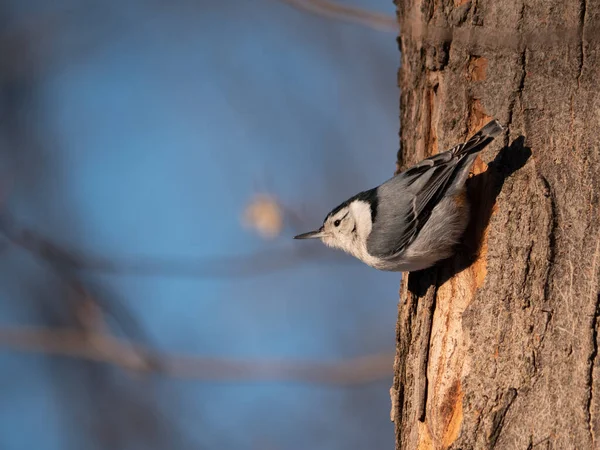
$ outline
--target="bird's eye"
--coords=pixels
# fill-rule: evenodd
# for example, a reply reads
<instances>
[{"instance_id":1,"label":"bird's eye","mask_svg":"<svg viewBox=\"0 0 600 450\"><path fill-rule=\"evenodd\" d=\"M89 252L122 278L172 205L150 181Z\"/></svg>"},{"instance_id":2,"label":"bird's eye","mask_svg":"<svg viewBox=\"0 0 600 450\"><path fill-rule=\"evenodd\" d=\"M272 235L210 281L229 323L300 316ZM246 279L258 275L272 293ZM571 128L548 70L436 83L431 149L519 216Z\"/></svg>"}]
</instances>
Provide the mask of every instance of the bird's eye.
<instances>
[{"instance_id":1,"label":"bird's eye","mask_svg":"<svg viewBox=\"0 0 600 450\"><path fill-rule=\"evenodd\" d=\"M338 219L334 221L334 226L337 227L341 224L341 220Z\"/></svg>"}]
</instances>

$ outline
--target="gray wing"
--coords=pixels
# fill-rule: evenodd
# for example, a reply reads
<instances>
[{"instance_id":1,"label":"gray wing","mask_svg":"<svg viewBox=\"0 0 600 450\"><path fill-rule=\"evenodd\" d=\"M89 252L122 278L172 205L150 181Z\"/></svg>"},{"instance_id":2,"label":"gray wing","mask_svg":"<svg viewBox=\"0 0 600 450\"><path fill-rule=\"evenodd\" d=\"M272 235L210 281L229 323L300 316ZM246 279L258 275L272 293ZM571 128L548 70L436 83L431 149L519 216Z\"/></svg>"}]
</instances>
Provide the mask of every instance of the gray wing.
<instances>
[{"instance_id":1,"label":"gray wing","mask_svg":"<svg viewBox=\"0 0 600 450\"><path fill-rule=\"evenodd\" d=\"M398 175L378 188L378 200L377 215L367 242L367 249L371 255L381 258L387 258L392 257L403 251L416 237L428 218L433 208L446 191L447 186L456 167L456 163L452 161L438 162L434 165L428 167L422 166L413 168L408 171Z\"/></svg>"},{"instance_id":2,"label":"gray wing","mask_svg":"<svg viewBox=\"0 0 600 450\"><path fill-rule=\"evenodd\" d=\"M367 242L367 249L371 255L381 258L391 258L402 252L416 237L429 217L433 209L450 189L456 186L462 186L468 175L469 170L478 152L490 143L503 129L496 121L492 121L466 142L458 145L449 150L426 159L378 187L377 191L378 203L376 218Z\"/></svg>"}]
</instances>

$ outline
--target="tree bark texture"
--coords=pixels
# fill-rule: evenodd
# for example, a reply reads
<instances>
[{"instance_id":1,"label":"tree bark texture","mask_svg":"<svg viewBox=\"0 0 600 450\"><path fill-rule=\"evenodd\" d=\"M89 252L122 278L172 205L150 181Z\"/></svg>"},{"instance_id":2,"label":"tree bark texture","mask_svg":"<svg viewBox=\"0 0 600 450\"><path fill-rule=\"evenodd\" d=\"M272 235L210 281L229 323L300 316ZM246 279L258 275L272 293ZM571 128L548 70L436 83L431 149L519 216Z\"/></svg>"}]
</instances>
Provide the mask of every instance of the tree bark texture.
<instances>
[{"instance_id":1,"label":"tree bark texture","mask_svg":"<svg viewBox=\"0 0 600 450\"><path fill-rule=\"evenodd\" d=\"M398 170L463 141L494 116L508 129L482 153L467 184L472 205L471 222L455 258L425 271L403 275L399 307L394 384L391 389L392 411L398 449L600 449L600 370L598 354L599 335L600 266L600 0L397 0L402 61L398 79L401 90L401 148L398 155Z\"/></svg>"}]
</instances>

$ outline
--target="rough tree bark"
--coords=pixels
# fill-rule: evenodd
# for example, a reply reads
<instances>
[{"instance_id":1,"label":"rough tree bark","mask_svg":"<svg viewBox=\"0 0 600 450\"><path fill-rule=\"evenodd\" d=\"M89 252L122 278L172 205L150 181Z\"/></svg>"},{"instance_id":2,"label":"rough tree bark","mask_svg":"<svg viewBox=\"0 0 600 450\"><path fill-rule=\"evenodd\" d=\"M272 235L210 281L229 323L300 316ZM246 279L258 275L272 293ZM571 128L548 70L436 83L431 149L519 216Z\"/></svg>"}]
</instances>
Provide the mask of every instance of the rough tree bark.
<instances>
[{"instance_id":1,"label":"rough tree bark","mask_svg":"<svg viewBox=\"0 0 600 450\"><path fill-rule=\"evenodd\" d=\"M600 0L397 0L402 61L399 77L401 92L401 144L399 170L461 141L494 116L507 126L507 132L484 151L468 184L473 206L471 223L456 257L434 269L403 276L397 328L397 351L392 398L392 418L395 423L397 449L585 449L600 448L600 369L598 360L600 284L600 86Z\"/></svg>"}]
</instances>

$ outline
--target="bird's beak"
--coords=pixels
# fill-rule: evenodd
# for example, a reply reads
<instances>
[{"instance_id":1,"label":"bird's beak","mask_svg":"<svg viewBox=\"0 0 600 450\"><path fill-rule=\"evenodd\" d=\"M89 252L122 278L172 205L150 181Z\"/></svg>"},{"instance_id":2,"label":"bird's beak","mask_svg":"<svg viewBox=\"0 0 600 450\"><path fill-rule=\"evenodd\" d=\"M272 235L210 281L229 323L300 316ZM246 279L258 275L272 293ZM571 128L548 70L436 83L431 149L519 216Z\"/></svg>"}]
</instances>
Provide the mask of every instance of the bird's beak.
<instances>
[{"instance_id":1,"label":"bird's beak","mask_svg":"<svg viewBox=\"0 0 600 450\"><path fill-rule=\"evenodd\" d=\"M312 231L295 236L294 239L309 239L320 238L324 236L323 227L319 229L314 231Z\"/></svg>"}]
</instances>

